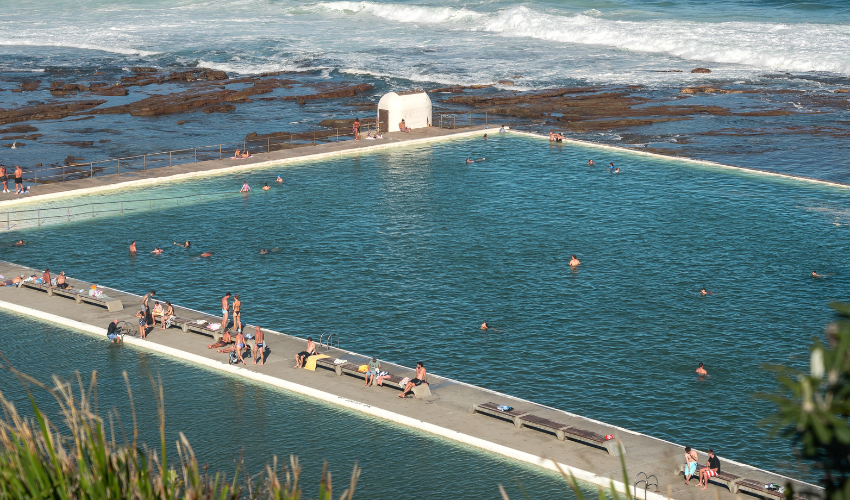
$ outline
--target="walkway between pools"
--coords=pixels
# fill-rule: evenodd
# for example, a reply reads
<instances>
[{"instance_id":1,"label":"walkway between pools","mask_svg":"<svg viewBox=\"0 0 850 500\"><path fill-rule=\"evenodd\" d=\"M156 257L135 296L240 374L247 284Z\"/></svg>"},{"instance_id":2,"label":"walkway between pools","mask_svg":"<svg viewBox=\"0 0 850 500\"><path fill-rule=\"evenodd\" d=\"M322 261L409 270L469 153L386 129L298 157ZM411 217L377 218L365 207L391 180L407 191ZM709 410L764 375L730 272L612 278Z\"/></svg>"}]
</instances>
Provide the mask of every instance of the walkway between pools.
<instances>
[{"instance_id":1,"label":"walkway between pools","mask_svg":"<svg viewBox=\"0 0 850 500\"><path fill-rule=\"evenodd\" d=\"M22 196L13 193L0 194L0 207L24 203L93 193L105 190L154 185L165 180L177 180L214 174L235 173L259 167L264 167L296 161L325 159L333 156L378 150L395 147L420 144L487 133L495 133L499 130L482 125L455 129L445 129L433 127L414 129L410 133L396 132L385 133L382 139L368 140L364 138L359 141L349 140L338 142L304 146L265 153L256 153L251 158L239 159L229 158L203 161L109 175L103 175L61 182L30 185L30 194Z\"/></svg>"},{"instance_id":2,"label":"walkway between pools","mask_svg":"<svg viewBox=\"0 0 850 500\"><path fill-rule=\"evenodd\" d=\"M633 482L640 472L656 476L659 494L647 492L646 499L661 500L667 497L683 500L731 499L736 497L721 483L712 483L705 492L695 485L696 478L687 487L678 468L683 461L683 446L577 415L447 378L441 372L437 360L423 359L429 373L431 395L422 399L397 397L399 390L386 387L364 387L362 378L343 375L321 368L312 371L295 368L294 355L305 349L306 340L266 329L267 358L265 365L229 365L228 356L206 347L213 342L212 336L184 332L178 328L162 330L156 325L145 340L127 336L125 348L145 349L193 363L200 369L222 372L268 384L306 396L450 439L494 453L553 469L556 462L582 480L608 487L613 479L615 488L624 490L620 458L599 447L568 439L561 441L553 435L479 413L470 413L472 405L493 402L536 417L540 421L549 420L591 433L614 436L624 446L628 480ZM117 312L29 288L9 286L0 288L0 308L62 325L103 337L103 349L110 348L105 335L108 324L114 319L125 320L138 331L136 315L142 300L140 296L102 287L104 294L123 303L124 309ZM749 479L756 486L774 482L784 484L791 479L724 458L721 453L722 471ZM320 347L320 353L358 365L369 363L372 353L360 354L339 349ZM0 261L0 273L6 277L42 275L38 270ZM176 316L216 323L222 318L175 305ZM414 377L414 369L381 360L382 368L402 377ZM542 374L539 383L545 383L551 390L570 391L570 387L559 387L556 374ZM67 277L74 290L88 290L91 283ZM815 486L792 480L796 491L811 491ZM161 289L155 298L162 303L170 297ZM479 370L498 370L499 366L481 366ZM781 495L763 493L764 497L780 499ZM706 453L700 450L700 462L705 463ZM389 425L384 432L400 432ZM643 499L644 491L640 488L637 497ZM244 327L245 332L253 331L253 327Z\"/></svg>"}]
</instances>

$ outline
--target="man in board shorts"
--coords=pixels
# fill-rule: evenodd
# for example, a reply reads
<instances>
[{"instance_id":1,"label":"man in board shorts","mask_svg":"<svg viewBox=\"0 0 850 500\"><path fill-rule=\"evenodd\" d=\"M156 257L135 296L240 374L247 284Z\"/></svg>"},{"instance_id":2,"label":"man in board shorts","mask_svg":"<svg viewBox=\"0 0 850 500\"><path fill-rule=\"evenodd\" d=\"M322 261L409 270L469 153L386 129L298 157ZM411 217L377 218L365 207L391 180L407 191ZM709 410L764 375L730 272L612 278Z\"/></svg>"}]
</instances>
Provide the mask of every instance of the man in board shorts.
<instances>
[{"instance_id":1,"label":"man in board shorts","mask_svg":"<svg viewBox=\"0 0 850 500\"><path fill-rule=\"evenodd\" d=\"M20 166L16 164L16 168L14 172L15 176L15 180L16 194L20 194L24 193L23 183L22 176L22 170Z\"/></svg>"},{"instance_id":2,"label":"man in board shorts","mask_svg":"<svg viewBox=\"0 0 850 500\"><path fill-rule=\"evenodd\" d=\"M408 393L415 387L427 382L427 375L425 367L424 369L424 365L421 361L417 362L416 373L416 378L411 379L405 387L402 393L398 394L400 398L405 398Z\"/></svg>"},{"instance_id":3,"label":"man in board shorts","mask_svg":"<svg viewBox=\"0 0 850 500\"><path fill-rule=\"evenodd\" d=\"M7 185L7 170L5 166L6 165L0 164L0 179L2 182L3 189L3 193L8 193L10 192Z\"/></svg>"},{"instance_id":4,"label":"man in board shorts","mask_svg":"<svg viewBox=\"0 0 850 500\"><path fill-rule=\"evenodd\" d=\"M700 483L702 486L702 490L707 489L707 483L710 477L716 477L720 471L720 461L715 455L713 450L709 449L707 453L709 457L705 468L700 471Z\"/></svg>"}]
</instances>

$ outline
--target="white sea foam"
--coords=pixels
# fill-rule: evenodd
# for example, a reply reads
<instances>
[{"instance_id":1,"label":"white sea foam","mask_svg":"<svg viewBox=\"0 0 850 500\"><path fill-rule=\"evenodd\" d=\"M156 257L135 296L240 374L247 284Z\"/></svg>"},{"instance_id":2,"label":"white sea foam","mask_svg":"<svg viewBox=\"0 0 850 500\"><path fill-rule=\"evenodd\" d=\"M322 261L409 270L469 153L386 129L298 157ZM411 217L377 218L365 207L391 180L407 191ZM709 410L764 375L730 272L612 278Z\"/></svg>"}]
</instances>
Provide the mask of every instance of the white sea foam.
<instances>
[{"instance_id":1,"label":"white sea foam","mask_svg":"<svg viewBox=\"0 0 850 500\"><path fill-rule=\"evenodd\" d=\"M316 5L315 9L344 12L361 13L367 13L387 20L406 23L432 24L468 22L483 18L487 15L463 8L445 7L430 7L402 4L368 2L338 1L334 2L323 2Z\"/></svg>"},{"instance_id":2,"label":"white sea foam","mask_svg":"<svg viewBox=\"0 0 850 500\"><path fill-rule=\"evenodd\" d=\"M318 70L331 69L323 66L314 66L306 67L295 64L283 62L277 63L257 63L238 61L234 60L229 62L215 62L202 59L199 59L196 66L225 72L229 74L252 75L285 71L293 71Z\"/></svg>"},{"instance_id":3,"label":"white sea foam","mask_svg":"<svg viewBox=\"0 0 850 500\"><path fill-rule=\"evenodd\" d=\"M146 57L154 56L161 53L156 51L152 51L133 48L121 47L107 44L101 45L97 44L81 43L66 41L54 41L42 38L0 38L0 46L11 46L50 47L69 48L98 51L124 55Z\"/></svg>"}]
</instances>

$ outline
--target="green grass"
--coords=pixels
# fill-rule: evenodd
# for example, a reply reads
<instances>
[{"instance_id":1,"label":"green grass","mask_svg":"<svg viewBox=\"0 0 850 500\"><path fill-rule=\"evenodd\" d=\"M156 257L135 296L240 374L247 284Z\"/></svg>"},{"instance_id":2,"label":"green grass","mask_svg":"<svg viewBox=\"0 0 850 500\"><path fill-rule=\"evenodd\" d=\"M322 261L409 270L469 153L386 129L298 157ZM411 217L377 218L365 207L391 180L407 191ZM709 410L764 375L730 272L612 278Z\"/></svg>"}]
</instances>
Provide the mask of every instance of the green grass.
<instances>
[{"instance_id":1,"label":"green grass","mask_svg":"<svg viewBox=\"0 0 850 500\"><path fill-rule=\"evenodd\" d=\"M138 443L138 432L131 388L125 371L124 375L133 415L132 442L128 439L120 424L114 425L110 414L108 427L91 405L98 377L93 373L87 390L78 374L76 384L54 377L52 387L16 370L4 357L6 369L13 373L27 391L33 414L31 418L21 416L14 405L0 392L3 415L0 421L0 498L33 499L134 499L142 500L201 499L217 500L254 499L297 500L302 498L301 469L297 456L290 456L289 465L279 465L276 455L262 472L250 475L239 465L228 480L223 472L210 473L200 466L191 446L182 432L176 444L177 458L170 462L167 453L162 384L153 382L157 397L160 442L157 450ZM43 390L50 394L59 405L63 431L41 411L35 401L32 390ZM331 476L325 463L318 488L317 500L331 500L333 496ZM351 500L361 471L355 463L348 486L338 498ZM116 429L124 436L122 444L115 441Z\"/></svg>"}]
</instances>

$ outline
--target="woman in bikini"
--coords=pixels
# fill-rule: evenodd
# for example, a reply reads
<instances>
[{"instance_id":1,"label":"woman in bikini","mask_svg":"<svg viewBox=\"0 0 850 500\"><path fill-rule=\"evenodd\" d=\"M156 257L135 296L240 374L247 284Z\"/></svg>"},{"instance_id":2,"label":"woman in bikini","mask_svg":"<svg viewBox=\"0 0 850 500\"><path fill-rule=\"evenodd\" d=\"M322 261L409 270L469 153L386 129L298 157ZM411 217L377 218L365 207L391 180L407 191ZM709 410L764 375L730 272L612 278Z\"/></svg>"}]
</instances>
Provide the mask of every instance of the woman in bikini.
<instances>
[{"instance_id":1,"label":"woman in bikini","mask_svg":"<svg viewBox=\"0 0 850 500\"><path fill-rule=\"evenodd\" d=\"M166 329L165 324L170 318L174 316L174 311L172 306L169 301L166 301L166 307L161 317L161 329Z\"/></svg>"},{"instance_id":2,"label":"woman in bikini","mask_svg":"<svg viewBox=\"0 0 850 500\"><path fill-rule=\"evenodd\" d=\"M360 137L360 133L361 123L358 116L353 123L353 132L355 137L355 141L359 141Z\"/></svg>"},{"instance_id":3,"label":"woman in bikini","mask_svg":"<svg viewBox=\"0 0 850 500\"><path fill-rule=\"evenodd\" d=\"M233 159L238 159L242 157L241 154L241 150L239 149L237 149L234 154Z\"/></svg>"},{"instance_id":4,"label":"woman in bikini","mask_svg":"<svg viewBox=\"0 0 850 500\"><path fill-rule=\"evenodd\" d=\"M233 318L234 326L237 328L237 332L241 332L241 302L238 294L234 294L233 311Z\"/></svg>"},{"instance_id":5,"label":"woman in bikini","mask_svg":"<svg viewBox=\"0 0 850 500\"><path fill-rule=\"evenodd\" d=\"M139 310L141 311L137 311L136 316L138 319L140 334L140 339L145 339L146 323L146 316L145 311Z\"/></svg>"}]
</instances>

